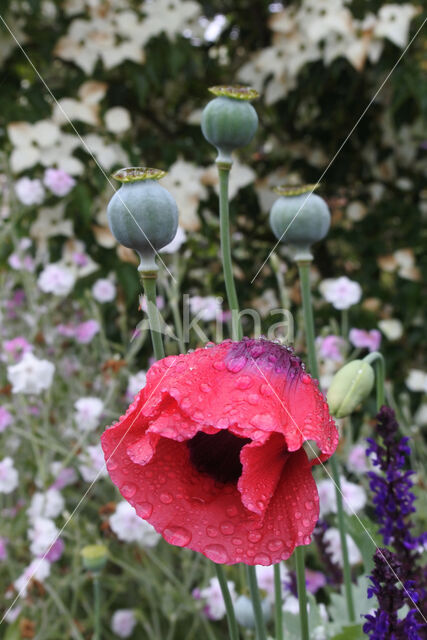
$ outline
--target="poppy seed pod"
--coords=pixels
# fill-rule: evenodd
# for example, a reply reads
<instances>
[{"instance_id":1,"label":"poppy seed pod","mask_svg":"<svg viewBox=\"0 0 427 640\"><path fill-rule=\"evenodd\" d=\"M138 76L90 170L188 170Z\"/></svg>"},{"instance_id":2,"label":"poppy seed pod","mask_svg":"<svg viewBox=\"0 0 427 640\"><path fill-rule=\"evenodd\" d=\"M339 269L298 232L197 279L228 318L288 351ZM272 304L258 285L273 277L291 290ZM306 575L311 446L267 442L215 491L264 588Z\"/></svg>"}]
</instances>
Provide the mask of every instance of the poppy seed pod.
<instances>
[{"instance_id":1,"label":"poppy seed pod","mask_svg":"<svg viewBox=\"0 0 427 640\"><path fill-rule=\"evenodd\" d=\"M356 408L370 393L373 387L375 377L373 368L368 362L361 360L353 360L340 369L333 378L327 394L327 399L330 411L333 416L337 418L342 418L351 414Z\"/></svg>"},{"instance_id":2,"label":"poppy seed pod","mask_svg":"<svg viewBox=\"0 0 427 640\"><path fill-rule=\"evenodd\" d=\"M94 545L90 545L86 546L82 549L80 553L82 557L83 561L84 568L87 570L97 572L102 570L105 566L107 562L108 556L108 549L103 545L98 544Z\"/></svg>"},{"instance_id":3,"label":"poppy seed pod","mask_svg":"<svg viewBox=\"0 0 427 640\"><path fill-rule=\"evenodd\" d=\"M257 97L258 93L254 90L246 87L213 87L208 90L217 97L207 104L203 112L202 119L202 131L204 136L218 151L217 163L232 164L231 154L235 149L247 145L252 139L257 129L258 123L258 117L256 111L249 101Z\"/></svg>"},{"instance_id":4,"label":"poppy seed pod","mask_svg":"<svg viewBox=\"0 0 427 640\"><path fill-rule=\"evenodd\" d=\"M296 253L296 259L311 258L311 245L325 237L330 227L330 211L325 201L313 192L318 185L306 185L299 187L278 187L274 190L281 196L274 204L270 212L270 225L273 232L279 241L292 246Z\"/></svg>"},{"instance_id":5,"label":"poppy seed pod","mask_svg":"<svg viewBox=\"0 0 427 640\"><path fill-rule=\"evenodd\" d=\"M138 268L140 272L152 272L158 269L155 260L156 253L171 242L176 235L178 224L178 211L175 201L169 192L156 181L166 174L160 170L135 167L121 169L112 176L123 184L110 200L107 210L108 222L112 233L119 243L134 250L139 254L141 262Z\"/></svg>"}]
</instances>

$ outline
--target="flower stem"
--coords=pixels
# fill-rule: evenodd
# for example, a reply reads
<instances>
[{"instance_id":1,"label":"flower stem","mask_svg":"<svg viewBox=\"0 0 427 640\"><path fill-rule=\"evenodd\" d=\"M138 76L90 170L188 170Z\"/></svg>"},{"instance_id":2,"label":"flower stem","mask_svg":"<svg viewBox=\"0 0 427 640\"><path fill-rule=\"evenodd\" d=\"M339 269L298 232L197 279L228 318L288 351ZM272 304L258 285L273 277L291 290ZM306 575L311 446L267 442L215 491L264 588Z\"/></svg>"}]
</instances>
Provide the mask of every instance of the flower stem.
<instances>
[{"instance_id":1,"label":"flower stem","mask_svg":"<svg viewBox=\"0 0 427 640\"><path fill-rule=\"evenodd\" d=\"M231 165L223 163L217 165L218 167L220 192L219 190L220 216L220 229L222 260L226 291L229 306L232 316L232 338L240 340L243 334L239 314L239 308L232 267L230 236L229 206L228 197L228 188L229 176Z\"/></svg>"},{"instance_id":2,"label":"flower stem","mask_svg":"<svg viewBox=\"0 0 427 640\"><path fill-rule=\"evenodd\" d=\"M349 314L348 309L343 309L341 313L341 331L342 337L346 339L348 338L349 328Z\"/></svg>"},{"instance_id":3,"label":"flower stem","mask_svg":"<svg viewBox=\"0 0 427 640\"><path fill-rule=\"evenodd\" d=\"M274 565L274 580L275 602L275 640L283 640L283 622L282 599L282 588L280 568L280 562Z\"/></svg>"},{"instance_id":4,"label":"flower stem","mask_svg":"<svg viewBox=\"0 0 427 640\"><path fill-rule=\"evenodd\" d=\"M297 587L299 602L300 629L301 631L301 640L309 640L309 629L307 607L307 597L306 588L305 571L304 550L304 546L298 546L295 550L296 571L297 579Z\"/></svg>"},{"instance_id":5,"label":"flower stem","mask_svg":"<svg viewBox=\"0 0 427 640\"><path fill-rule=\"evenodd\" d=\"M264 620L259 592L255 567L247 565L246 570L247 577L251 598L255 621L256 639L259 640L267 640Z\"/></svg>"},{"instance_id":6,"label":"flower stem","mask_svg":"<svg viewBox=\"0 0 427 640\"><path fill-rule=\"evenodd\" d=\"M335 486L337 505L338 521L343 559L343 573L347 605L348 618L351 622L355 621L355 613L352 589L350 565L349 560L347 542L339 469L335 454L330 459L333 479ZM309 277L310 273L310 261L298 261L303 308L304 322L305 328L309 367L311 373L315 378L319 378L315 346L315 339L314 322L311 298Z\"/></svg>"},{"instance_id":7,"label":"flower stem","mask_svg":"<svg viewBox=\"0 0 427 640\"><path fill-rule=\"evenodd\" d=\"M223 597L226 610L227 619L229 632L230 640L239 640L239 635L237 623L235 615L234 608L230 593L224 571L222 565L214 563L219 583Z\"/></svg>"},{"instance_id":8,"label":"flower stem","mask_svg":"<svg viewBox=\"0 0 427 640\"><path fill-rule=\"evenodd\" d=\"M377 410L378 412L385 403L385 361L383 356L379 351L374 351L364 358L364 361L370 364L374 363L376 371L376 398Z\"/></svg>"},{"instance_id":9,"label":"flower stem","mask_svg":"<svg viewBox=\"0 0 427 640\"><path fill-rule=\"evenodd\" d=\"M315 344L315 338L314 321L312 307L310 288L310 261L298 261L298 266L300 279L300 283L305 331L306 335L306 343L309 367L310 372L314 378L319 378Z\"/></svg>"},{"instance_id":10,"label":"flower stem","mask_svg":"<svg viewBox=\"0 0 427 640\"><path fill-rule=\"evenodd\" d=\"M95 573L93 579L94 605L94 629L93 640L101 640L101 590L100 581L98 573Z\"/></svg>"},{"instance_id":11,"label":"flower stem","mask_svg":"<svg viewBox=\"0 0 427 640\"><path fill-rule=\"evenodd\" d=\"M356 620L352 588L351 572L348 549L342 495L338 463L334 454L330 459L330 463L335 487L337 507L338 524L343 560L343 575L348 616L350 622L355 622Z\"/></svg>"},{"instance_id":12,"label":"flower stem","mask_svg":"<svg viewBox=\"0 0 427 640\"><path fill-rule=\"evenodd\" d=\"M159 360L165 357L163 343L160 331L160 323L159 312L157 307L156 292L156 275L150 272L150 273L141 273L141 279L147 302L147 310L149 321L151 337L154 353L156 360Z\"/></svg>"}]
</instances>

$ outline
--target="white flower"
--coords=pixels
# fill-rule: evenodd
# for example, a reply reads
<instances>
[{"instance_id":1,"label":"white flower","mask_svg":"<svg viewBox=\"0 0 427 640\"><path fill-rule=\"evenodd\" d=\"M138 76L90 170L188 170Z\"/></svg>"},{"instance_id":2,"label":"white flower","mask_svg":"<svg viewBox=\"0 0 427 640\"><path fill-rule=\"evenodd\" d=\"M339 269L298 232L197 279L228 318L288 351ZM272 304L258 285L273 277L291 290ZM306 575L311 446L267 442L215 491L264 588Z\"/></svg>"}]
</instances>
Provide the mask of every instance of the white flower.
<instances>
[{"instance_id":1,"label":"white flower","mask_svg":"<svg viewBox=\"0 0 427 640\"><path fill-rule=\"evenodd\" d=\"M55 369L55 365L47 360L38 359L30 351L25 353L20 362L14 365L8 366L7 371L7 376L9 381L12 385L12 393L39 394L44 390L51 386Z\"/></svg>"},{"instance_id":2,"label":"white flower","mask_svg":"<svg viewBox=\"0 0 427 640\"><path fill-rule=\"evenodd\" d=\"M53 544L57 538L59 531L52 519L41 517L36 517L32 522L32 526L28 531L28 537L31 542L30 547L31 553L36 556L41 556L48 552L49 549Z\"/></svg>"},{"instance_id":3,"label":"white flower","mask_svg":"<svg viewBox=\"0 0 427 640\"><path fill-rule=\"evenodd\" d=\"M348 455L347 462L347 466L348 470L354 473L358 474L362 474L369 470L369 463L368 459L366 455L366 447L361 444L357 444L352 447Z\"/></svg>"},{"instance_id":4,"label":"white flower","mask_svg":"<svg viewBox=\"0 0 427 640\"><path fill-rule=\"evenodd\" d=\"M16 590L21 597L26 597L27 593L27 588L31 581L35 580L41 583L50 575L51 564L48 560L41 558L35 558L24 571L19 578L14 581L14 586Z\"/></svg>"},{"instance_id":5,"label":"white flower","mask_svg":"<svg viewBox=\"0 0 427 640\"><path fill-rule=\"evenodd\" d=\"M134 611L129 609L121 609L114 612L111 621L111 628L114 633L118 636L122 638L127 638L132 635L135 626L137 622Z\"/></svg>"},{"instance_id":6,"label":"white flower","mask_svg":"<svg viewBox=\"0 0 427 640\"><path fill-rule=\"evenodd\" d=\"M83 397L79 399L74 403L75 411L74 418L80 431L92 431L98 426L100 417L104 408L103 402L98 398L88 396L90 397Z\"/></svg>"},{"instance_id":7,"label":"white flower","mask_svg":"<svg viewBox=\"0 0 427 640\"><path fill-rule=\"evenodd\" d=\"M365 490L360 486L348 481L344 477L340 477L343 505L345 511L350 515L359 512L365 506L367 499ZM329 513L337 513L336 492L334 482L328 478L318 483L318 489L320 505L320 515L323 516Z\"/></svg>"},{"instance_id":8,"label":"white flower","mask_svg":"<svg viewBox=\"0 0 427 640\"><path fill-rule=\"evenodd\" d=\"M259 588L267 593L267 598L270 602L274 602L275 596L274 574L274 570L273 566L268 566L256 565L256 574ZM289 572L286 566L282 563L280 563L280 571L282 588L282 592L287 590L284 585L284 581L288 578Z\"/></svg>"},{"instance_id":9,"label":"white flower","mask_svg":"<svg viewBox=\"0 0 427 640\"><path fill-rule=\"evenodd\" d=\"M179 158L169 169L167 174L162 180L162 185L171 192L176 201L179 212L179 223L182 228L188 231L193 231L200 228L200 222L197 212L200 201L207 198L208 192L202 181L204 175L206 170L198 167L194 164Z\"/></svg>"},{"instance_id":10,"label":"white flower","mask_svg":"<svg viewBox=\"0 0 427 640\"><path fill-rule=\"evenodd\" d=\"M403 326L400 320L396 319L390 318L378 322L378 326L387 339L391 341L397 340L401 338L403 334Z\"/></svg>"},{"instance_id":11,"label":"white flower","mask_svg":"<svg viewBox=\"0 0 427 640\"><path fill-rule=\"evenodd\" d=\"M129 378L127 389L127 394L132 398L145 386L146 382L146 372L142 370L131 376Z\"/></svg>"},{"instance_id":12,"label":"white flower","mask_svg":"<svg viewBox=\"0 0 427 640\"><path fill-rule=\"evenodd\" d=\"M23 177L15 183L15 191L18 198L23 205L31 206L36 204L40 204L43 202L45 195L45 191L41 182L39 179L31 179L27 177Z\"/></svg>"},{"instance_id":13,"label":"white flower","mask_svg":"<svg viewBox=\"0 0 427 640\"><path fill-rule=\"evenodd\" d=\"M79 466L79 470L83 478L87 482L93 482L101 477L105 477L107 474L107 470L105 464L102 446L99 444L94 446L88 446L85 452L79 455L79 460L81 463Z\"/></svg>"},{"instance_id":14,"label":"white flower","mask_svg":"<svg viewBox=\"0 0 427 640\"><path fill-rule=\"evenodd\" d=\"M0 461L0 493L8 494L15 490L19 482L19 478L17 470L14 467L14 462L9 456Z\"/></svg>"},{"instance_id":15,"label":"white flower","mask_svg":"<svg viewBox=\"0 0 427 640\"><path fill-rule=\"evenodd\" d=\"M55 518L64 510L64 498L58 490L54 488L50 488L45 492L36 492L32 497L30 506L27 510L28 518L33 519L40 517L45 518Z\"/></svg>"},{"instance_id":16,"label":"white flower","mask_svg":"<svg viewBox=\"0 0 427 640\"><path fill-rule=\"evenodd\" d=\"M340 539L340 533L338 529L334 528L328 528L324 535L324 539L328 550L331 555L333 562L343 567L341 542ZM352 566L362 561L362 557L356 545L351 537L347 533L346 537L349 556L349 561Z\"/></svg>"},{"instance_id":17,"label":"white flower","mask_svg":"<svg viewBox=\"0 0 427 640\"><path fill-rule=\"evenodd\" d=\"M327 279L322 281L319 286L320 291L326 300L332 304L335 308L340 310L347 309L351 306L358 303L361 299L362 291L360 285L356 282L351 280L345 276L335 279Z\"/></svg>"},{"instance_id":18,"label":"white flower","mask_svg":"<svg viewBox=\"0 0 427 640\"><path fill-rule=\"evenodd\" d=\"M212 620L218 620L223 618L226 612L225 606L218 578L215 577L210 579L208 586L200 591L200 597L206 602L206 609L205 609L207 617ZM235 584L231 581L227 581L232 601L235 602L237 597L235 589Z\"/></svg>"},{"instance_id":19,"label":"white flower","mask_svg":"<svg viewBox=\"0 0 427 640\"><path fill-rule=\"evenodd\" d=\"M422 392L427 393L427 373L421 370L417 369L411 369L407 378L406 379L406 385L411 391L416 392Z\"/></svg>"},{"instance_id":20,"label":"white flower","mask_svg":"<svg viewBox=\"0 0 427 640\"><path fill-rule=\"evenodd\" d=\"M110 517L109 521L111 529L115 533L119 540L126 542L136 542L142 546L150 548L156 546L160 538L160 536L150 524L138 516L135 510L128 502L122 501L117 506L115 513Z\"/></svg>"},{"instance_id":21,"label":"white flower","mask_svg":"<svg viewBox=\"0 0 427 640\"><path fill-rule=\"evenodd\" d=\"M102 278L97 280L94 284L92 288L92 293L95 300L100 303L110 302L114 300L116 296L116 288L114 284L110 279L106 278Z\"/></svg>"},{"instance_id":22,"label":"white flower","mask_svg":"<svg viewBox=\"0 0 427 640\"><path fill-rule=\"evenodd\" d=\"M46 266L40 274L37 282L40 289L46 293L52 293L59 296L65 296L69 294L75 283L75 275L69 268L65 267L58 263L51 263Z\"/></svg>"},{"instance_id":23,"label":"white flower","mask_svg":"<svg viewBox=\"0 0 427 640\"><path fill-rule=\"evenodd\" d=\"M171 254L176 253L185 242L186 242L187 238L185 231L182 227L178 226L176 235L172 241L167 245L161 249L160 249L159 253L166 253Z\"/></svg>"},{"instance_id":24,"label":"white flower","mask_svg":"<svg viewBox=\"0 0 427 640\"><path fill-rule=\"evenodd\" d=\"M204 297L198 296L192 296L189 301L191 313L198 316L201 320L208 321L214 320L221 311L221 299L214 296L208 296Z\"/></svg>"},{"instance_id":25,"label":"white flower","mask_svg":"<svg viewBox=\"0 0 427 640\"><path fill-rule=\"evenodd\" d=\"M405 4L385 4L379 9L378 16L378 20L374 32L376 37L382 38L386 38L395 44L397 47L404 48L408 42L410 21L419 13L419 8L411 4L407 3Z\"/></svg>"},{"instance_id":26,"label":"white flower","mask_svg":"<svg viewBox=\"0 0 427 640\"><path fill-rule=\"evenodd\" d=\"M113 133L119 134L124 132L128 130L131 126L131 122L130 115L128 110L119 106L111 108L105 113L104 117L106 126L109 131Z\"/></svg>"},{"instance_id":27,"label":"white flower","mask_svg":"<svg viewBox=\"0 0 427 640\"><path fill-rule=\"evenodd\" d=\"M299 614L299 603L298 598L290 594L291 595L288 595L283 604L282 610L296 615Z\"/></svg>"}]
</instances>

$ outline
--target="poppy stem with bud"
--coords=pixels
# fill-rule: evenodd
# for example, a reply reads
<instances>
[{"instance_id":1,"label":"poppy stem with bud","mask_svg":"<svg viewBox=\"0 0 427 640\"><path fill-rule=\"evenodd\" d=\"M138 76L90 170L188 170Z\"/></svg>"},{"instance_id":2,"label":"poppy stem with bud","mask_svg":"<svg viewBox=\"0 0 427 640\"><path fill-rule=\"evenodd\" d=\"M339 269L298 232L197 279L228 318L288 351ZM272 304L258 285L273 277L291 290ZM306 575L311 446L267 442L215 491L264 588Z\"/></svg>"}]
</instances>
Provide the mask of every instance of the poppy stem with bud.
<instances>
[{"instance_id":1,"label":"poppy stem with bud","mask_svg":"<svg viewBox=\"0 0 427 640\"><path fill-rule=\"evenodd\" d=\"M385 403L385 361L383 356L379 351L374 351L366 356L363 361L369 364L375 364L376 386L376 402L377 410L378 412Z\"/></svg>"},{"instance_id":2,"label":"poppy stem with bud","mask_svg":"<svg viewBox=\"0 0 427 640\"><path fill-rule=\"evenodd\" d=\"M147 312L149 320L150 331L154 353L156 360L159 360L165 357L163 342L160 330L160 321L159 312L157 307L156 284L156 272L141 272L141 279L147 303Z\"/></svg>"},{"instance_id":3,"label":"poppy stem with bud","mask_svg":"<svg viewBox=\"0 0 427 640\"><path fill-rule=\"evenodd\" d=\"M246 572L252 603L255 622L256 640L267 640L265 625L257 579L255 566L246 565Z\"/></svg>"},{"instance_id":4,"label":"poppy stem with bud","mask_svg":"<svg viewBox=\"0 0 427 640\"><path fill-rule=\"evenodd\" d=\"M343 560L343 574L347 607L347 611L350 622L356 621L352 589L351 570L349 560L342 494L340 479L339 468L335 455L332 455L330 459L331 468L336 494L338 522ZM311 298L310 285L310 260L297 261L299 271L306 339L309 367L311 373L315 378L319 379L315 343L315 338L314 321ZM301 609L300 585L298 582L298 591L300 599L300 611ZM303 591L305 596L305 581L301 581L301 588L304 583Z\"/></svg>"},{"instance_id":5,"label":"poppy stem with bud","mask_svg":"<svg viewBox=\"0 0 427 640\"><path fill-rule=\"evenodd\" d=\"M229 207L228 194L228 187L231 164L222 163L218 163L218 168L220 187L219 195L220 213L220 231L222 260L225 284L228 302L232 317L232 338L236 340L241 340L243 336L242 328L239 313L239 305L234 280L232 264L230 237Z\"/></svg>"},{"instance_id":6,"label":"poppy stem with bud","mask_svg":"<svg viewBox=\"0 0 427 640\"><path fill-rule=\"evenodd\" d=\"M225 606L230 640L239 640L239 633L232 600L228 586L223 566L215 563L215 567Z\"/></svg>"}]
</instances>

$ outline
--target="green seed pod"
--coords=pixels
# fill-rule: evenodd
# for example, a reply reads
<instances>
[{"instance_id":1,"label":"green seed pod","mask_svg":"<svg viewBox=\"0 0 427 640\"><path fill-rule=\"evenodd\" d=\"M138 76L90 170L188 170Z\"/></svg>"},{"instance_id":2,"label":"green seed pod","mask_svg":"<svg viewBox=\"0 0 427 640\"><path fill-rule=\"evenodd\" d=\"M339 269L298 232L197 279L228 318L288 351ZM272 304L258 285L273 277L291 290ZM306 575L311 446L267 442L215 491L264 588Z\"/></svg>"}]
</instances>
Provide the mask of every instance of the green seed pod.
<instances>
[{"instance_id":1,"label":"green seed pod","mask_svg":"<svg viewBox=\"0 0 427 640\"><path fill-rule=\"evenodd\" d=\"M121 169L111 177L122 182L122 186L114 195L109 203L107 211L108 222L112 233L119 243L134 250L139 254L141 261L138 269L142 272L152 272L158 270L155 260L156 253L172 241L176 235L178 224L178 211L175 201L169 192L156 181L166 174L160 170L135 167Z\"/></svg>"},{"instance_id":2,"label":"green seed pod","mask_svg":"<svg viewBox=\"0 0 427 640\"><path fill-rule=\"evenodd\" d=\"M202 117L202 131L204 136L218 151L217 163L232 164L231 154L235 149L247 145L252 139L257 129L258 123L258 117L256 111L249 101L257 97L258 93L254 90L246 87L213 87L208 90L216 96L204 109Z\"/></svg>"},{"instance_id":3,"label":"green seed pod","mask_svg":"<svg viewBox=\"0 0 427 640\"><path fill-rule=\"evenodd\" d=\"M99 545L90 545L86 546L82 549L80 553L82 557L83 561L84 568L90 571L101 571L105 567L108 557L108 552L107 548L103 545L97 544Z\"/></svg>"},{"instance_id":4,"label":"green seed pod","mask_svg":"<svg viewBox=\"0 0 427 640\"><path fill-rule=\"evenodd\" d=\"M337 372L333 378L327 394L327 399L331 414L337 418L342 418L352 413L359 404L369 395L373 388L375 376L374 371L371 365L365 361L361 360L355 360L348 363Z\"/></svg>"},{"instance_id":5,"label":"green seed pod","mask_svg":"<svg viewBox=\"0 0 427 640\"><path fill-rule=\"evenodd\" d=\"M281 196L274 204L270 212L270 225L274 234L280 242L291 246L296 254L296 259L311 259L311 245L325 237L330 227L330 214L329 209L325 201L312 191L320 185L305 185L300 187L278 187L274 190Z\"/></svg>"}]
</instances>

